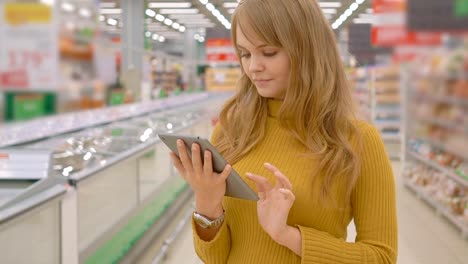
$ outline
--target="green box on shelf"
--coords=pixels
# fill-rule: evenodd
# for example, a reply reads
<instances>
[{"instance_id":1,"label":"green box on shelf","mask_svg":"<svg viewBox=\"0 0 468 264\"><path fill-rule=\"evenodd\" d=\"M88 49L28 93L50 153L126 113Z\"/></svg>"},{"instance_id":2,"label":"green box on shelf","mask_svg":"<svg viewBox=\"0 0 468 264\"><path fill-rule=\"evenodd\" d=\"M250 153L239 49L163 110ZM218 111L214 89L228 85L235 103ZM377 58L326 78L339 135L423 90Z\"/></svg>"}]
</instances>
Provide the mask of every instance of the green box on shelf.
<instances>
[{"instance_id":1,"label":"green box on shelf","mask_svg":"<svg viewBox=\"0 0 468 264\"><path fill-rule=\"evenodd\" d=\"M113 106L116 105L120 105L124 103L125 95L124 91L111 91L110 95L109 104L109 105Z\"/></svg>"},{"instance_id":2,"label":"green box on shelf","mask_svg":"<svg viewBox=\"0 0 468 264\"><path fill-rule=\"evenodd\" d=\"M454 11L456 17L468 17L468 0L455 0Z\"/></svg>"},{"instance_id":3,"label":"green box on shelf","mask_svg":"<svg viewBox=\"0 0 468 264\"><path fill-rule=\"evenodd\" d=\"M6 121L22 121L31 119L47 115L54 114L56 110L56 94L53 92L5 92L5 106L4 117Z\"/></svg>"}]
</instances>

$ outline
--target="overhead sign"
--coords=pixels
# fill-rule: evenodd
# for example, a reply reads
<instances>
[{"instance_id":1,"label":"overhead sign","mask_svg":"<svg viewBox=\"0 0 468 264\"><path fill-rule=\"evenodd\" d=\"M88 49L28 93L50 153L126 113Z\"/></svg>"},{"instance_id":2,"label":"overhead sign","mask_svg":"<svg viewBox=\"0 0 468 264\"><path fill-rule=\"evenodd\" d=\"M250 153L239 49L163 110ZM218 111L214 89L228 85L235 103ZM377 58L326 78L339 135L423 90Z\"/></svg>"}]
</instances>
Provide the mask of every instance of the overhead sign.
<instances>
[{"instance_id":1,"label":"overhead sign","mask_svg":"<svg viewBox=\"0 0 468 264\"><path fill-rule=\"evenodd\" d=\"M412 30L433 32L435 31L444 32L465 33L468 28L468 0L408 0L408 7L407 12L408 20L407 27Z\"/></svg>"},{"instance_id":2,"label":"overhead sign","mask_svg":"<svg viewBox=\"0 0 468 264\"><path fill-rule=\"evenodd\" d=\"M374 0L373 2L374 16L375 22L372 27L371 38L373 45L383 46L414 45L439 45L441 42L441 33L409 31L406 26L407 22L406 14L407 6L407 0Z\"/></svg>"},{"instance_id":3,"label":"overhead sign","mask_svg":"<svg viewBox=\"0 0 468 264\"><path fill-rule=\"evenodd\" d=\"M44 4L30 3L6 3L0 5L0 48L0 89L17 90L53 90L57 88L58 78L58 32L55 14L52 7Z\"/></svg>"}]
</instances>

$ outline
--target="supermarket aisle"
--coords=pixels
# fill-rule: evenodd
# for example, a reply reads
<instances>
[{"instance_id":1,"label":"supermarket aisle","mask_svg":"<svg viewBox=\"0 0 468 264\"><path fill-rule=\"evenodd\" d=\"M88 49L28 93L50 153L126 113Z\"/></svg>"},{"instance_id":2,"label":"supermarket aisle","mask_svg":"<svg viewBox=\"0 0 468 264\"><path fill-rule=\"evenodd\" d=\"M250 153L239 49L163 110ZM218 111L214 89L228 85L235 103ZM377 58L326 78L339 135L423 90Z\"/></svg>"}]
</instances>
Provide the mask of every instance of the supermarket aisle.
<instances>
[{"instance_id":1,"label":"supermarket aisle","mask_svg":"<svg viewBox=\"0 0 468 264\"><path fill-rule=\"evenodd\" d=\"M453 228L445 219L436 215L433 210L422 201L417 199L416 196L404 187L400 179L400 163L396 161L393 165L396 179L397 200L399 223L399 254L398 263L403 264L433 264L445 263L458 264L468 264L468 240L464 240L457 229ZM191 225L187 225L171 249L164 264L178 264L182 263L193 264L203 263L197 258L192 245ZM347 239L353 239L355 235L354 228L350 227L350 237Z\"/></svg>"}]
</instances>

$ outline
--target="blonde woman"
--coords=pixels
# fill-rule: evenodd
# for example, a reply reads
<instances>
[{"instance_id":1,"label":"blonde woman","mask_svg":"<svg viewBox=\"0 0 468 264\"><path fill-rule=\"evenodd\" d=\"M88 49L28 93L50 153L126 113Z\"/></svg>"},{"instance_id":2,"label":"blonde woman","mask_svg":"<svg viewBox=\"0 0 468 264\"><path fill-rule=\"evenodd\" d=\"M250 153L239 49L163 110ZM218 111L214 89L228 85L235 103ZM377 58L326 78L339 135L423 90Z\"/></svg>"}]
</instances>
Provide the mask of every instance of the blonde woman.
<instances>
[{"instance_id":1,"label":"blonde woman","mask_svg":"<svg viewBox=\"0 0 468 264\"><path fill-rule=\"evenodd\" d=\"M224 197L226 187L225 180L231 169L229 164L221 174L213 173L210 152L205 153L202 161L198 144L192 146L193 160L189 157L180 141L180 159L171 153L175 166L194 191L196 208L193 224L195 249L200 258L207 263L395 263L397 256L397 229L394 182L391 166L378 133L374 127L354 118L349 87L336 46L333 32L315 0L245 0L240 3L233 16L232 27L232 38L240 60L242 73L237 92L225 105L211 140L232 166L259 195L260 200L256 202ZM357 235L355 243L346 243L347 227L353 218L356 225Z\"/></svg>"}]
</instances>

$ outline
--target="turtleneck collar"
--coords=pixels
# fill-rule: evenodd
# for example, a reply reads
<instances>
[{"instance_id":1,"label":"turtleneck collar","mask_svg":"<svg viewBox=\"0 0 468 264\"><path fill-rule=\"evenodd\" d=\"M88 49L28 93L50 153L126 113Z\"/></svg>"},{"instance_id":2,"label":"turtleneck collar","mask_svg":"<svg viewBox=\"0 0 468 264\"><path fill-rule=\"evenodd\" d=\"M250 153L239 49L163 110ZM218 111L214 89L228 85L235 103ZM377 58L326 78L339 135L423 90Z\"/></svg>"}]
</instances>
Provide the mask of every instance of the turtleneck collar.
<instances>
[{"instance_id":1,"label":"turtleneck collar","mask_svg":"<svg viewBox=\"0 0 468 264\"><path fill-rule=\"evenodd\" d=\"M268 114L270 117L274 117L274 118L278 117L278 113L281 106L283 102L282 100L270 99L268 99Z\"/></svg>"}]
</instances>

